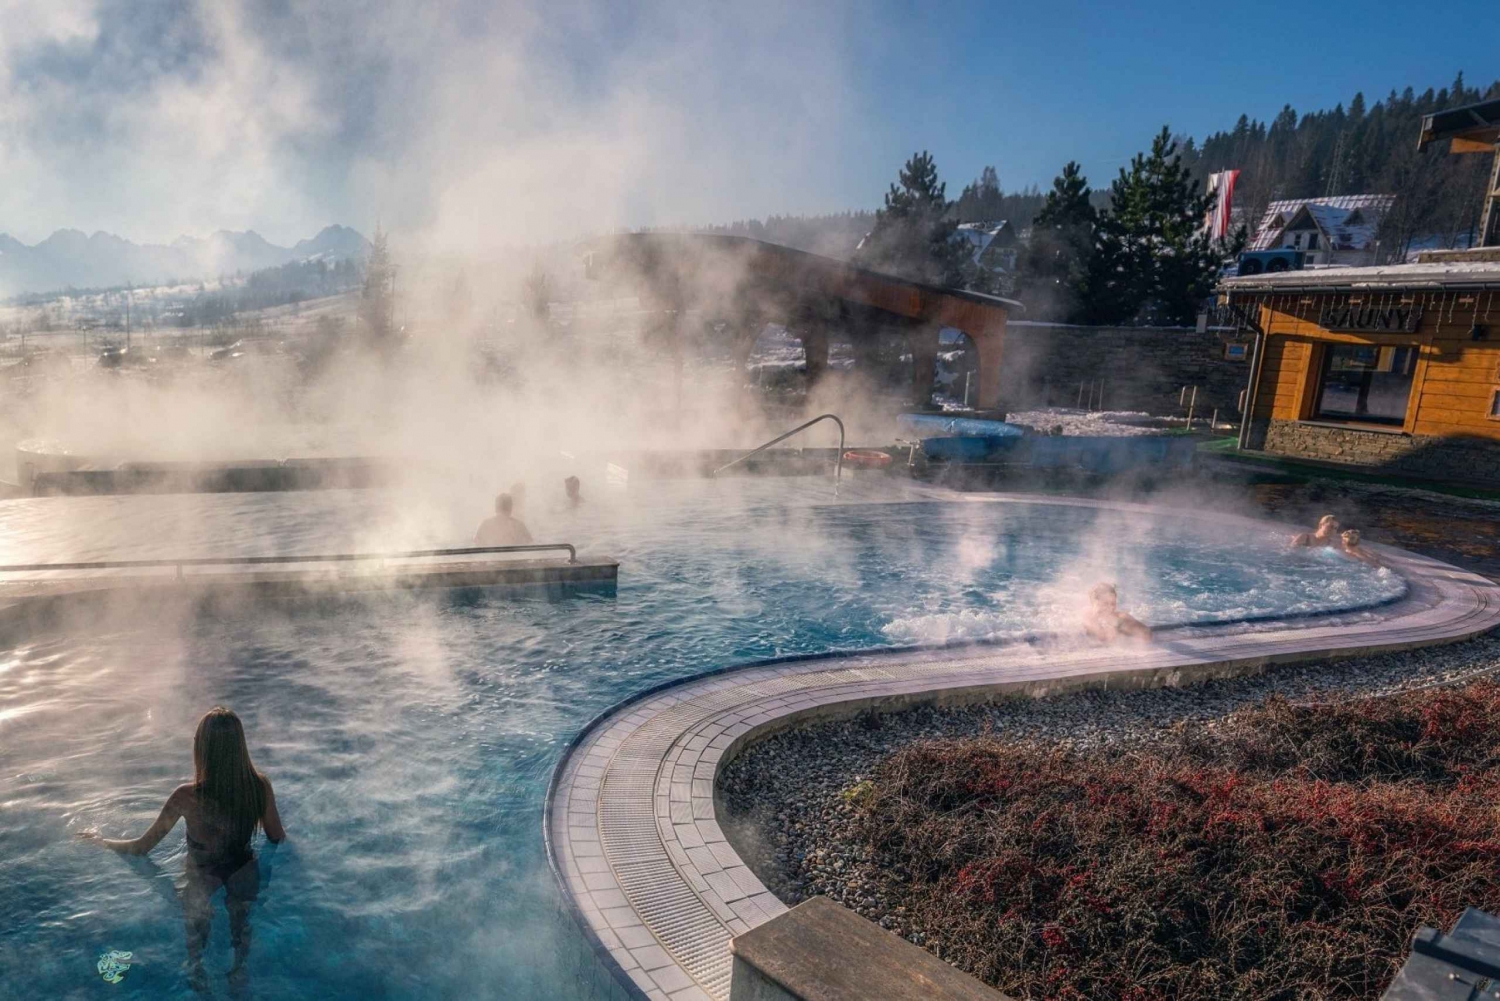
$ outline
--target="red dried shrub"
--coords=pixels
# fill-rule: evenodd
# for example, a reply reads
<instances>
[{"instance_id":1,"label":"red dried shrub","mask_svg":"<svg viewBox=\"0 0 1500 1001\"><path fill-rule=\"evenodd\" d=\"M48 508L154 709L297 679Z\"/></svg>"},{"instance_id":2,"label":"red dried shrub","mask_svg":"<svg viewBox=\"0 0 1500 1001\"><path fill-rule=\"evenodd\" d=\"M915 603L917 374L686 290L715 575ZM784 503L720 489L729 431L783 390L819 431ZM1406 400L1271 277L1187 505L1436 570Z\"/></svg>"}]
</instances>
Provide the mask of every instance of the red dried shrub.
<instances>
[{"instance_id":1,"label":"red dried shrub","mask_svg":"<svg viewBox=\"0 0 1500 1001\"><path fill-rule=\"evenodd\" d=\"M1308 708L1273 700L1207 728L1179 729L1158 743L1073 753L1010 743L992 736L915 744L884 760L854 824L874 864L905 909L905 924L947 960L1017 997L1155 999L1377 998L1405 958L1411 934L1423 923L1447 928L1466 905L1500 911L1500 684L1483 684Z\"/></svg>"}]
</instances>

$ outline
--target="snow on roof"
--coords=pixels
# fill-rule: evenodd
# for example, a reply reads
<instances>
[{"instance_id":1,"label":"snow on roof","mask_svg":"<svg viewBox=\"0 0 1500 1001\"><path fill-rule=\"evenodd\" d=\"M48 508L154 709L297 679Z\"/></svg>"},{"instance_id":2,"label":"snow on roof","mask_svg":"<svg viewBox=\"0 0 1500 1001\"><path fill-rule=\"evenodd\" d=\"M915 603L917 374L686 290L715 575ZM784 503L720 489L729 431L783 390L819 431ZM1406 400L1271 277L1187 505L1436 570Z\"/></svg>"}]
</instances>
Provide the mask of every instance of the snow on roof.
<instances>
[{"instance_id":1,"label":"snow on roof","mask_svg":"<svg viewBox=\"0 0 1500 1001\"><path fill-rule=\"evenodd\" d=\"M1372 246L1376 238L1379 215L1360 208L1347 208L1313 202L1305 205L1305 210L1325 235L1333 248L1337 250L1365 250Z\"/></svg>"},{"instance_id":2,"label":"snow on roof","mask_svg":"<svg viewBox=\"0 0 1500 1001\"><path fill-rule=\"evenodd\" d=\"M956 230L956 235L968 242L971 246L972 261L977 265L993 241L1010 225L1008 221L1003 220L995 223L985 222L975 222L959 224Z\"/></svg>"},{"instance_id":3,"label":"snow on roof","mask_svg":"<svg viewBox=\"0 0 1500 1001\"><path fill-rule=\"evenodd\" d=\"M1444 263L1424 263L1361 267L1339 267L1293 271L1227 278L1220 282L1220 288L1226 291L1342 289L1397 289L1459 287L1500 287L1500 262L1457 261Z\"/></svg>"},{"instance_id":4,"label":"snow on roof","mask_svg":"<svg viewBox=\"0 0 1500 1001\"><path fill-rule=\"evenodd\" d=\"M1389 210L1395 199L1395 195L1364 194L1322 198L1279 200L1270 203L1247 249L1256 251L1274 248L1281 233L1305 206L1337 249L1366 249L1373 241L1380 215ZM1324 217L1344 223L1355 210L1361 210L1355 223L1346 227L1342 234L1324 223Z\"/></svg>"}]
</instances>

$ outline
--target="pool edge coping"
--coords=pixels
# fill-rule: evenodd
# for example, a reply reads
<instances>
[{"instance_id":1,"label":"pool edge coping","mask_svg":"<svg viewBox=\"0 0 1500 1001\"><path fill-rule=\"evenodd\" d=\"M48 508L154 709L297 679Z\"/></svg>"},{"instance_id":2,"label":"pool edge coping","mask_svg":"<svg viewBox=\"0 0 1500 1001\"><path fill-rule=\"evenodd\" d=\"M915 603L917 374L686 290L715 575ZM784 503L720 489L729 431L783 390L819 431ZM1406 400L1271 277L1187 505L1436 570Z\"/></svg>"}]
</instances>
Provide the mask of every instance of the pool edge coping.
<instances>
[{"instance_id":1,"label":"pool edge coping","mask_svg":"<svg viewBox=\"0 0 1500 1001\"><path fill-rule=\"evenodd\" d=\"M935 685L882 694L842 694L810 708L777 713L739 732L714 760L708 802L715 803L713 792L719 770L747 747L775 731L826 715L848 716L865 704L900 695L907 706L941 700L945 693L969 693L974 701L1123 685L1134 687L1162 687L1211 678L1245 676L1292 663L1353 657L1461 642L1500 628L1500 585L1441 561L1386 546L1377 546L1407 583L1406 594L1361 608L1281 617L1290 627L1257 633L1231 633L1240 622L1202 623L1162 631L1169 640L1176 632L1197 631L1199 641L1227 640L1229 646L1267 647L1265 651L1218 659L1208 657L1032 678L997 678L971 685L954 684L958 676L934 676ZM1003 659L1007 654L1036 647L1036 637L1026 637L782 656L715 668L648 687L596 715L568 741L552 769L544 801L543 828L546 859L566 908L611 977L629 997L652 1001L723 997L706 989L670 950L658 949L689 982L670 994L659 985L644 988L622 964L582 906L566 871L571 845L560 846L556 830L558 797L582 747L600 735L611 721L617 723L675 689L697 689L735 674L762 680L767 669L864 667L872 663L932 663L980 653ZM1211 515L1130 502L1024 495L947 495L950 502L1057 504L1160 515L1165 511L1196 520L1234 521L1263 530L1287 531L1287 525L1239 515ZM1357 639L1371 633L1368 643L1341 644L1303 643L1288 649L1273 650L1301 632L1313 641L1321 630L1342 628L1338 616L1373 612L1376 621L1351 625ZM1396 627L1402 620L1446 606L1449 611L1468 611L1430 635L1403 635ZM1476 597L1468 603L1444 594L1440 582L1467 586ZM662 842L661 851L686 880L686 873ZM653 787L670 757L664 754L655 764ZM657 946L664 945L649 922L641 920ZM756 878L757 897L771 894ZM749 872L731 845L734 861ZM707 819L716 826L716 804ZM661 842L661 819L658 815L656 837ZM680 747L683 732L670 745Z\"/></svg>"}]
</instances>

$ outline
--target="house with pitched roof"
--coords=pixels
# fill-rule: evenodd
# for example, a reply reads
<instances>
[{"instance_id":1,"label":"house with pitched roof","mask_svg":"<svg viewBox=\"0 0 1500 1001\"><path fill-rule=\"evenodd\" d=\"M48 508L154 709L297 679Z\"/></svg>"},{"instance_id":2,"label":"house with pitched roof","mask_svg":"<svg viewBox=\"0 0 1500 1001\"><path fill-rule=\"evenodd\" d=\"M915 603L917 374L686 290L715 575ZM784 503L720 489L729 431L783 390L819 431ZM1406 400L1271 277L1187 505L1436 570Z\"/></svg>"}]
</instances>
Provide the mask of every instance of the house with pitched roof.
<instances>
[{"instance_id":1,"label":"house with pitched roof","mask_svg":"<svg viewBox=\"0 0 1500 1001\"><path fill-rule=\"evenodd\" d=\"M1297 249L1304 252L1306 264L1311 267L1348 266L1365 266L1377 263L1379 226L1384 215L1394 203L1394 195L1353 195L1327 198L1282 200L1270 203L1247 250Z\"/></svg>"},{"instance_id":2,"label":"house with pitched roof","mask_svg":"<svg viewBox=\"0 0 1500 1001\"><path fill-rule=\"evenodd\" d=\"M1008 221L963 223L957 227L956 236L968 245L973 262L978 266L992 272L1009 272L1015 270L1018 251L1018 238L1014 227Z\"/></svg>"}]
</instances>

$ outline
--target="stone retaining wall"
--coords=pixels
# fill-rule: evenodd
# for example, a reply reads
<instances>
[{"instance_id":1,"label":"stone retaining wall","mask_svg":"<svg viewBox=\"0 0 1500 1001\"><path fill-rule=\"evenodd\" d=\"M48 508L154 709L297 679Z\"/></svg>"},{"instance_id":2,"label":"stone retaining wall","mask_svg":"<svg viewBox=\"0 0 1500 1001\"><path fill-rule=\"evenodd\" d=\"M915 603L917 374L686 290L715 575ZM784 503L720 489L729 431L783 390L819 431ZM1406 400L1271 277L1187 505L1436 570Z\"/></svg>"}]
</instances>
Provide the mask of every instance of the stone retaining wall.
<instances>
[{"instance_id":1,"label":"stone retaining wall","mask_svg":"<svg viewBox=\"0 0 1500 1001\"><path fill-rule=\"evenodd\" d=\"M1001 364L1001 399L1006 409L1017 410L1050 405L1071 407L1077 405L1080 383L1103 383L1103 410L1141 410L1160 415L1178 414L1181 387L1199 386L1196 412L1207 418L1216 408L1225 417L1237 415L1239 398L1248 381L1249 361L1229 361L1224 358L1225 342L1247 343L1250 338L1229 330L1210 330L1200 333L1190 328L1123 328L1037 324L1013 320L1007 324Z\"/></svg>"},{"instance_id":2,"label":"stone retaining wall","mask_svg":"<svg viewBox=\"0 0 1500 1001\"><path fill-rule=\"evenodd\" d=\"M1265 451L1294 457L1375 467L1378 471L1440 479L1500 485L1500 443L1478 438L1419 436L1401 433L1326 426L1298 421L1272 420L1268 424L1258 421L1252 429L1250 444Z\"/></svg>"}]
</instances>

